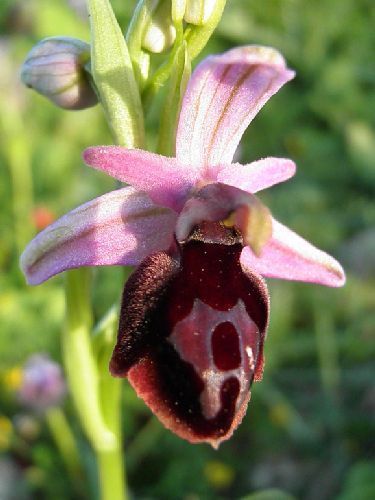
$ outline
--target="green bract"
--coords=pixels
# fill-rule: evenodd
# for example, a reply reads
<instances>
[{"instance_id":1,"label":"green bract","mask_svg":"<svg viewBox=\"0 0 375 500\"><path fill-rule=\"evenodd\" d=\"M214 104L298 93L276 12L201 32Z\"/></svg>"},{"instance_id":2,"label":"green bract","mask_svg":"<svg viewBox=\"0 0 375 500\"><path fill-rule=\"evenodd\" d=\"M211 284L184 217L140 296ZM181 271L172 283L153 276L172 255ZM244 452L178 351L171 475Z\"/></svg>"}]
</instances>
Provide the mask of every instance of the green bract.
<instances>
[{"instance_id":1,"label":"green bract","mask_svg":"<svg viewBox=\"0 0 375 500\"><path fill-rule=\"evenodd\" d=\"M91 65L93 78L109 123L117 143L124 146L131 147L141 146L144 141L143 114L140 97L127 45L108 0L89 0L88 3L90 15L92 44L91 49Z\"/></svg>"}]
</instances>

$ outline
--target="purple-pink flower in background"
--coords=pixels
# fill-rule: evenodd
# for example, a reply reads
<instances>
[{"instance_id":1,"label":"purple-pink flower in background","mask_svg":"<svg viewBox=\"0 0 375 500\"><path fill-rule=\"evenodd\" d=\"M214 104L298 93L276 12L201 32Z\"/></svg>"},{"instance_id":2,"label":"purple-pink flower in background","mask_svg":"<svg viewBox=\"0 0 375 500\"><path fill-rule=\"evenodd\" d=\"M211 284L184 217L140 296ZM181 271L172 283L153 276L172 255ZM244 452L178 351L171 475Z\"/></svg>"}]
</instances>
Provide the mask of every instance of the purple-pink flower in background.
<instances>
[{"instance_id":1,"label":"purple-pink flower in background","mask_svg":"<svg viewBox=\"0 0 375 500\"><path fill-rule=\"evenodd\" d=\"M294 76L279 53L270 48L251 46L233 49L223 54L206 58L194 71L183 100L176 137L176 156L171 158L141 150L110 146L88 148L83 155L86 163L132 185L106 194L79 207L58 220L39 234L28 246L21 259L21 265L30 284L37 284L62 271L82 266L121 265L139 265L125 286L120 316L118 340L111 362L111 372L117 376L127 376L139 395L166 426L180 436L192 442L208 442L215 446L232 434L244 415L250 396L251 382L261 378L263 367L263 345L269 317L269 299L264 277L312 282L330 286L342 286L345 280L343 270L336 260L319 250L274 219L254 193L290 178L296 172L292 160L280 158L265 158L246 165L231 162L243 132L266 101Z\"/></svg>"},{"instance_id":2,"label":"purple-pink flower in background","mask_svg":"<svg viewBox=\"0 0 375 500\"><path fill-rule=\"evenodd\" d=\"M22 381L18 391L18 397L21 403L39 413L45 411L50 408L61 404L66 393L66 386L61 367L46 355L42 354L35 354L28 359L23 368L22 375Z\"/></svg>"}]
</instances>

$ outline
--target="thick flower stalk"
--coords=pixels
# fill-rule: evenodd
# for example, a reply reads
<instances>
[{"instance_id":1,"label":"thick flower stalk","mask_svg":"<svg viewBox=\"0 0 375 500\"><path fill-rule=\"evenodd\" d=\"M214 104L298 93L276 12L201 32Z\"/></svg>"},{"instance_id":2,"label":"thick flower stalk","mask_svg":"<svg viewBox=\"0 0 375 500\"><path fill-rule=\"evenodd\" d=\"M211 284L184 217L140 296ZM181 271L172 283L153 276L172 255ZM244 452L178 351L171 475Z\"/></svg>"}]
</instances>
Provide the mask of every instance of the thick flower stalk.
<instances>
[{"instance_id":1,"label":"thick flower stalk","mask_svg":"<svg viewBox=\"0 0 375 500\"><path fill-rule=\"evenodd\" d=\"M274 219L254 193L292 177L296 171L292 160L280 158L265 158L246 165L231 162L243 132L264 104L294 75L278 52L266 47L250 46L233 49L221 55L208 57L194 71L183 99L176 136L175 157L171 158L136 149L111 146L93 147L85 151L84 158L87 164L132 185L106 194L75 209L41 232L28 246L20 261L29 284L37 284L60 272L81 266L126 265L139 266L126 285L124 291L117 344L111 360L111 372L117 376L127 376L138 394L169 429L192 442L208 442L215 446L229 438L242 419L249 401L251 382L261 378L263 369L263 347L269 317L269 299L264 277L312 282L330 286L341 286L345 279L341 266L330 256L319 250Z\"/></svg>"}]
</instances>

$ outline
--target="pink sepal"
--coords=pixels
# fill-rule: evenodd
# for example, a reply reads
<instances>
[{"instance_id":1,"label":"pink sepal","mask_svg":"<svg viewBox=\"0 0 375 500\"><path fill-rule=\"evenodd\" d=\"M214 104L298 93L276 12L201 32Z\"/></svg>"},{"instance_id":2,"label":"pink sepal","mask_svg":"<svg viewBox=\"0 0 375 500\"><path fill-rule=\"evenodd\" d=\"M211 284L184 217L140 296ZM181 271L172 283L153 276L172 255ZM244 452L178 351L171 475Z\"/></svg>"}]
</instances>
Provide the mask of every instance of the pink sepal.
<instances>
[{"instance_id":1,"label":"pink sepal","mask_svg":"<svg viewBox=\"0 0 375 500\"><path fill-rule=\"evenodd\" d=\"M272 222L273 225L272 236L269 242L263 248L260 257L256 256L248 246L244 248L241 255L241 263L244 269L248 268L266 277L317 283L323 285L334 287L342 286L345 282L345 275L341 266L333 257L318 249L289 229L274 219Z\"/></svg>"},{"instance_id":2,"label":"pink sepal","mask_svg":"<svg viewBox=\"0 0 375 500\"><path fill-rule=\"evenodd\" d=\"M171 210L155 205L145 194L128 187L105 194L84 204L63 216L40 233L29 243L21 257L20 264L29 284L36 285L65 270L85 266L120 265L137 265L150 253L168 248L172 242L176 216Z\"/></svg>"}]
</instances>

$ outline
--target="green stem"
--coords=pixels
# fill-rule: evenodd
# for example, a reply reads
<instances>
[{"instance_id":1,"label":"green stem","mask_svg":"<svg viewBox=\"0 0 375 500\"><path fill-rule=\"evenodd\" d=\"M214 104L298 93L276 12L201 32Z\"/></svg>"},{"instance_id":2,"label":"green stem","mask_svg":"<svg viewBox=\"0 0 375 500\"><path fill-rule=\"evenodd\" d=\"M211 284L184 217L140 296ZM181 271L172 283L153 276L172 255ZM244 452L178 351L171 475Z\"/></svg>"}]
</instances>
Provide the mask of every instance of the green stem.
<instances>
[{"instance_id":1,"label":"green stem","mask_svg":"<svg viewBox=\"0 0 375 500\"><path fill-rule=\"evenodd\" d=\"M85 431L95 449L113 446L115 437L108 431L101 414L99 396L98 371L92 350L90 334L91 320L91 309L89 296L90 284L90 272L86 269L81 269L66 272L66 307L67 327L62 339L64 360L72 396Z\"/></svg>"},{"instance_id":2,"label":"green stem","mask_svg":"<svg viewBox=\"0 0 375 500\"><path fill-rule=\"evenodd\" d=\"M98 450L97 455L102 487L102 499L108 499L119 500L127 498L126 493L125 462L125 454L122 445L121 410L121 391L122 385L120 379L112 377L108 370L109 359L111 357L114 345L115 333L117 329L117 320L115 324L110 318L102 333L103 342L100 350L97 355L97 359L100 376L100 385L101 405L103 417L108 427L116 438L116 445L110 450Z\"/></svg>"},{"instance_id":3,"label":"green stem","mask_svg":"<svg viewBox=\"0 0 375 500\"><path fill-rule=\"evenodd\" d=\"M121 452L120 399L120 381L111 379L108 373L108 366L104 368L94 355L92 341L90 334L92 321L91 315L90 288L91 275L90 270L83 268L66 272L66 330L62 338L64 362L71 393L84 430L96 453L98 461L100 479L101 495L102 500L116 499L121 500L126 499L123 462ZM103 384L107 390L103 391Z\"/></svg>"},{"instance_id":4,"label":"green stem","mask_svg":"<svg viewBox=\"0 0 375 500\"><path fill-rule=\"evenodd\" d=\"M162 86L163 86L168 79L174 67L174 62L176 54L180 47L182 42L183 34L183 27L182 23L175 23L176 33L176 39L172 50L169 55L168 59L158 68L149 80L146 85L142 94L142 101L145 109L147 110L150 106L153 99Z\"/></svg>"},{"instance_id":5,"label":"green stem","mask_svg":"<svg viewBox=\"0 0 375 500\"><path fill-rule=\"evenodd\" d=\"M97 456L100 476L101 488L101 500L126 500L124 476L122 462L122 450L120 445L109 450L102 450L97 452Z\"/></svg>"},{"instance_id":6,"label":"green stem","mask_svg":"<svg viewBox=\"0 0 375 500\"><path fill-rule=\"evenodd\" d=\"M78 481L82 479L80 461L75 439L68 422L62 410L56 406L47 411L45 417L51 434L68 471L74 481Z\"/></svg>"},{"instance_id":7,"label":"green stem","mask_svg":"<svg viewBox=\"0 0 375 500\"><path fill-rule=\"evenodd\" d=\"M174 63L174 70L169 82L164 104L161 114L159 136L157 151L166 156L175 156L176 132L183 97L191 72L191 67L186 48L186 43L184 40L176 53Z\"/></svg>"},{"instance_id":8,"label":"green stem","mask_svg":"<svg viewBox=\"0 0 375 500\"><path fill-rule=\"evenodd\" d=\"M189 25L184 32L182 22L175 24L177 34L174 46L167 61L157 69L149 80L142 93L142 101L145 109L148 109L154 97L170 76L174 66L174 60L176 53L182 42L182 37L186 41L189 60L192 62L200 53L203 50L221 19L225 6L227 0L217 0L215 8L209 20L204 25L200 26Z\"/></svg>"}]
</instances>

